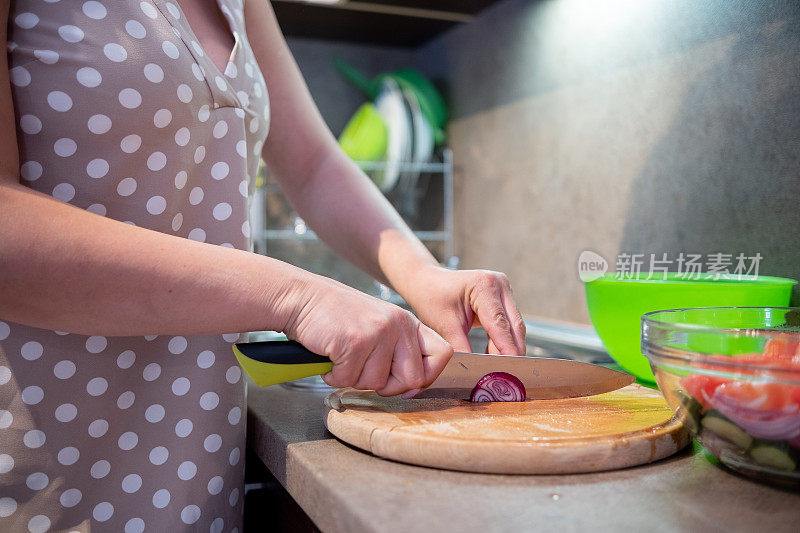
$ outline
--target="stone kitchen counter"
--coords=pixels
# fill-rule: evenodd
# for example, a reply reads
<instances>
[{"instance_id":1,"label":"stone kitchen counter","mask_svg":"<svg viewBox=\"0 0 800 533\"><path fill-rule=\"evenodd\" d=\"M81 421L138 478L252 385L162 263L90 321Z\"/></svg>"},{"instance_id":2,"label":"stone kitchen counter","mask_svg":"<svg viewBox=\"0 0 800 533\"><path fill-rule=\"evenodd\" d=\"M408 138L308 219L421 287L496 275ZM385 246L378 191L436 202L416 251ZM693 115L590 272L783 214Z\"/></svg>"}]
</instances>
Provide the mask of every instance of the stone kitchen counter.
<instances>
[{"instance_id":1,"label":"stone kitchen counter","mask_svg":"<svg viewBox=\"0 0 800 533\"><path fill-rule=\"evenodd\" d=\"M421 531L451 532L592 531L626 530L633 531L797 531L800 518L800 495L753 482L712 465L702 452L693 454L691 446L676 456L651 464L618 471L575 475L518 476L461 473L407 465L381 459L339 442L325 429L322 419L324 393L289 390L280 386L261 388L252 385L248 391L248 446L324 533L398 532Z\"/></svg>"}]
</instances>

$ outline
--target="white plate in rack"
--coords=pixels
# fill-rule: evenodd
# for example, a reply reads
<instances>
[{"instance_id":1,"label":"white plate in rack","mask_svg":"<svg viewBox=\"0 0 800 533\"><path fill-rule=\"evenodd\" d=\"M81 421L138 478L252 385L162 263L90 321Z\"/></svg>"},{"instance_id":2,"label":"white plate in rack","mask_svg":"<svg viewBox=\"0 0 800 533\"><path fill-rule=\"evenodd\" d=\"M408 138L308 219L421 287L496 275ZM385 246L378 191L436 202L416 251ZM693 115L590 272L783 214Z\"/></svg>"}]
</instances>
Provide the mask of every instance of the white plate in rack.
<instances>
[{"instance_id":1,"label":"white plate in rack","mask_svg":"<svg viewBox=\"0 0 800 533\"><path fill-rule=\"evenodd\" d=\"M397 83L390 79L386 79L378 96L375 101L376 108L386 124L388 131L388 143L385 161L386 169L371 172L370 176L383 193L390 191L396 184L400 175L401 163L410 160L412 127L411 119L406 109L402 93Z\"/></svg>"}]
</instances>

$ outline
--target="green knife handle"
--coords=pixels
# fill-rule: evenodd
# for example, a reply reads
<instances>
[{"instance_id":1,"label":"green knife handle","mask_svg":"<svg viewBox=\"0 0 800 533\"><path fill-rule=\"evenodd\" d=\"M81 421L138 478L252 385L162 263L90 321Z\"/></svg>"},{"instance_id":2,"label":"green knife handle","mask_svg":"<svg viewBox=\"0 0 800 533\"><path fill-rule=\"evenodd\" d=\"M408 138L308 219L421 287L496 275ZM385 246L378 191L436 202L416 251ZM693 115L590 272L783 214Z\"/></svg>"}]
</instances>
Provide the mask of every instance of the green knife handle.
<instances>
[{"instance_id":1,"label":"green knife handle","mask_svg":"<svg viewBox=\"0 0 800 533\"><path fill-rule=\"evenodd\" d=\"M233 351L243 369L258 386L267 386L302 378L325 374L332 369L333 365L329 358L314 353L295 341L262 341L260 342L234 344Z\"/></svg>"}]
</instances>

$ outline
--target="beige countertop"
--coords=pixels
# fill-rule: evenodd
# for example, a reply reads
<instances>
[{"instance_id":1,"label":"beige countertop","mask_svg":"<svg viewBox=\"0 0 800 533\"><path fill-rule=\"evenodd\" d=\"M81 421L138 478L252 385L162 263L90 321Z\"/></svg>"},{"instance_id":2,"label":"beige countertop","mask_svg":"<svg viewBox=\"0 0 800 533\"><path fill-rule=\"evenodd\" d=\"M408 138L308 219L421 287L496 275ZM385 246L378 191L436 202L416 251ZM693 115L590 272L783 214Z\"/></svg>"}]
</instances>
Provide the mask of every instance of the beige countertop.
<instances>
[{"instance_id":1,"label":"beige countertop","mask_svg":"<svg viewBox=\"0 0 800 533\"><path fill-rule=\"evenodd\" d=\"M341 443L329 434L322 423L322 403L325 393L295 391L276 386L261 389L252 385L248 391L248 445L324 533L399 532L418 531L455 532L594 531L627 530L634 531L797 531L800 514L800 495L761 485L713 466L702 453L692 454L691 447L672 458L648 465L611 472L575 475L523 476L472 474L412 466L380 459Z\"/></svg>"}]
</instances>

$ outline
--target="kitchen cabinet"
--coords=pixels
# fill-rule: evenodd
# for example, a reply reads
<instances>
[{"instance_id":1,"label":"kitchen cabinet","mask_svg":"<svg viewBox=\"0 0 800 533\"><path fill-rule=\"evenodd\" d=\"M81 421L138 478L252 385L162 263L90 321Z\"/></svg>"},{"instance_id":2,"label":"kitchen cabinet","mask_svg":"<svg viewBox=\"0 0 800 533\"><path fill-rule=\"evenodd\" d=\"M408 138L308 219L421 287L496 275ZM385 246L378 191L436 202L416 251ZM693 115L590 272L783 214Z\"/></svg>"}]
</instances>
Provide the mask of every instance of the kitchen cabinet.
<instances>
[{"instance_id":1,"label":"kitchen cabinet","mask_svg":"<svg viewBox=\"0 0 800 533\"><path fill-rule=\"evenodd\" d=\"M381 45L416 47L445 31L458 25L470 22L474 16L498 0L437 0L431 1L417 0L319 1L273 0L272 5L281 28L287 37L303 37Z\"/></svg>"}]
</instances>

